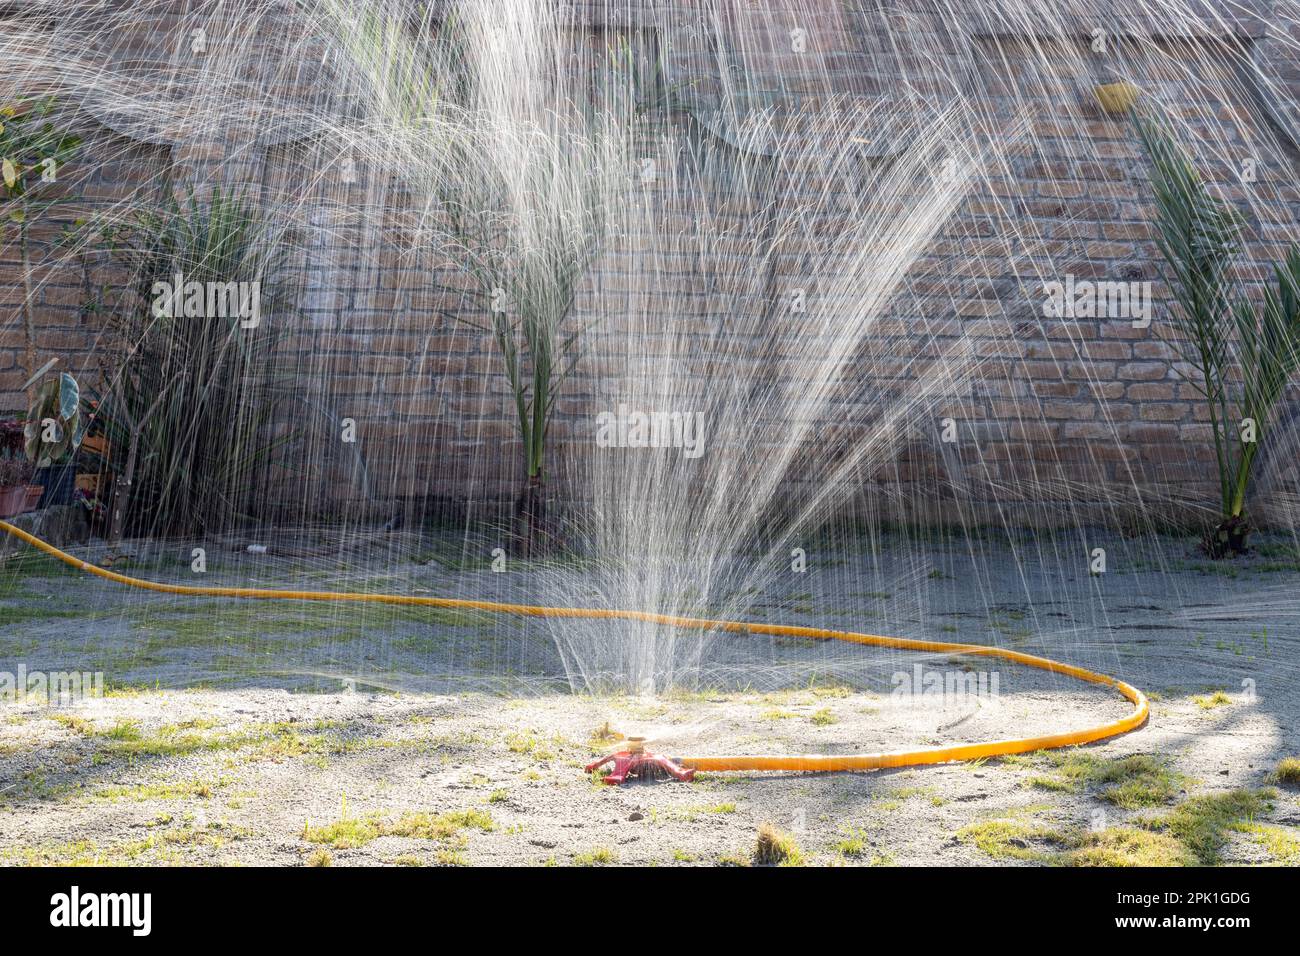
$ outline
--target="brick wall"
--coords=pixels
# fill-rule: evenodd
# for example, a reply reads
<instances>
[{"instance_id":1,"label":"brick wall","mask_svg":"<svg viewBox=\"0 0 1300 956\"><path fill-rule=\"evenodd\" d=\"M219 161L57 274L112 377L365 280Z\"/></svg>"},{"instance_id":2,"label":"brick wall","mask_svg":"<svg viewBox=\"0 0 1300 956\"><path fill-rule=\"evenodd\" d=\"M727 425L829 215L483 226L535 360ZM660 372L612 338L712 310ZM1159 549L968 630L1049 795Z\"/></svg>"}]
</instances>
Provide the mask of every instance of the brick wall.
<instances>
[{"instance_id":1,"label":"brick wall","mask_svg":"<svg viewBox=\"0 0 1300 956\"><path fill-rule=\"evenodd\" d=\"M912 387L948 346L966 342L979 360L975 372L945 391L897 437L896 454L872 466L863 495L915 485L924 493L884 495L901 516L951 518L943 499L983 500L1029 522L1050 523L1069 516L1110 519L1140 508L1176 513L1214 489L1206 412L1161 332L1167 318L1165 291L1158 287L1152 327L1137 330L1125 319L1044 317L1043 282L1058 279L1157 280L1143 163L1128 124L1100 112L1093 85L1128 75L1196 131L1210 178L1250 217L1253 236L1241 273L1257 279L1293 237L1297 210L1293 156L1239 87L1230 61L1248 50L1287 101L1299 82L1294 55L1267 17L1197 30L1123 21L1122 5L1054 4L1058 22L1011 22L971 3L962 18L922 0L816 3L724 1L714 4L571 5L577 26L597 43L637 22L671 54L670 68L695 78L702 96L719 82L718 56L696 18L714 14L733 65L798 123L798 112L886 103L902 131L961 94L980 104L992 138L1016 143L1001 162L975 181L960 209L911 268L891 309L861 348L877 379L845 399L870 420L872 402ZM330 451L311 488L298 487L287 510L307 517L324 497L494 499L514 492L519 452L509 400L485 336L443 314L469 306L444 290L456 269L413 253L411 195L379 169L342 173L339 149L296 137L291 123L262 124L252 93L248 117L233 117L225 135L195 137L120 118L89 96L74 121L91 139L60 188L85 200L54 214L37 235L41 245L65 220L112 203L221 179L256 189L292 221L301 277L294 314L281 317L283 361L304 385L313 417L296 441L297 454L316 461L342 418L355 419L369 482L357 479L355 450ZM212 58L188 74L192 83L247 82L259 95L324 111L336 106L312 84L314 49L295 42L290 12L254 2L263 29L208 23L209 41L225 36L226 50L260 45L242 64ZM90 379L113 347L85 303L123 278L94 257L36 263L40 355ZM21 272L11 243L0 255L0 410L22 408ZM602 368L582 367L570 384L553 436L559 470L581 468L581 446L590 440L590 400L602 394ZM763 310L807 280L796 247L774 257L773 272L725 301ZM167 59L194 22L177 12L114 42ZM617 255L598 264L603 295L619 287ZM939 442L937 420L953 417L961 440L949 448ZM674 282L711 288L705 262ZM1235 161L1256 158L1257 182L1242 184ZM702 316L721 303L716 292L695 297ZM754 210L729 210L742 232ZM1094 51L1095 29L1108 31L1108 49ZM1224 49L1221 68L1209 55Z\"/></svg>"}]
</instances>

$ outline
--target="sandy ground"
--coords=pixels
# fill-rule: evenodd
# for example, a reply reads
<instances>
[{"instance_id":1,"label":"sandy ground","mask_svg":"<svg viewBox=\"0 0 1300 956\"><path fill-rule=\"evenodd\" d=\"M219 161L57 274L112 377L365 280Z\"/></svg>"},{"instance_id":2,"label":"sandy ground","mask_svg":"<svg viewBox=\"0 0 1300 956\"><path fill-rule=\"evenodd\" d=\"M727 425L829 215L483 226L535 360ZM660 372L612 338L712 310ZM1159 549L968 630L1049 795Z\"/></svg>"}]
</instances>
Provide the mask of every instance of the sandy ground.
<instances>
[{"instance_id":1,"label":"sandy ground","mask_svg":"<svg viewBox=\"0 0 1300 956\"><path fill-rule=\"evenodd\" d=\"M1087 557L1098 541L1030 539L928 544L893 537L872 550L844 548L812 562L811 572L771 584L751 617L1018 648L1114 674L1152 693L1153 719L1137 733L1070 753L864 774L702 774L693 784L642 782L610 788L583 773L582 764L617 746L601 732L647 735L668 755L866 752L1059 731L1119 717L1129 704L1104 689L1005 664L984 672L985 694L921 699L896 694L896 674L970 674L966 659L751 637L722 637L710 643L693 689L652 696L572 694L550 631L477 615L179 599L124 590L39 560L0 565L0 671L104 671L105 696L53 705L30 697L0 701L0 863L249 864L740 864L752 862L758 825L770 821L789 833L803 863L844 865L1007 864L1156 861L1297 864L1300 860L1300 789L1269 779L1281 759L1297 755L1300 564L1290 541L1266 542L1258 556L1226 567L1203 561L1186 540L1107 541L1108 572L1089 574ZM202 583L298 583L518 599L530 592L530 575L416 560L410 572L363 577L268 558L222 555ZM188 581L187 553L142 552L129 573Z\"/></svg>"}]
</instances>

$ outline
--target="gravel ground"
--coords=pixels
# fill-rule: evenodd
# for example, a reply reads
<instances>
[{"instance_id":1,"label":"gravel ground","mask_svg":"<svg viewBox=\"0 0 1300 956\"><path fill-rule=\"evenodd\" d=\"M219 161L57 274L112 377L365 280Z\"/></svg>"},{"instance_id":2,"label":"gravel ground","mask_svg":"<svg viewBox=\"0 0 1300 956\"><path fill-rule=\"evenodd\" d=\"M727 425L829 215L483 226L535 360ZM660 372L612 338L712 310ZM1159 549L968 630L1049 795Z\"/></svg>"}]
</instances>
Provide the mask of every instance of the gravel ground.
<instances>
[{"instance_id":1,"label":"gravel ground","mask_svg":"<svg viewBox=\"0 0 1300 956\"><path fill-rule=\"evenodd\" d=\"M889 538L872 549L841 548L811 563L812 573L766 586L751 618L1013 647L1117 675L1153 695L1151 722L1125 737L1077 750L980 763L855 774L703 774L694 782L604 786L582 772L582 764L618 746L611 734L649 735L658 751L674 755L865 752L1059 731L1119 717L1130 705L1110 691L1006 664L984 674L986 694L917 699L896 693L897 674L966 674L966 660L791 640L725 636L708 643L698 686L657 696L575 694L547 630L479 615L181 599L130 591L38 560L0 564L0 672L98 670L108 676L105 696L53 705L30 697L0 701L0 863L247 864L738 864L752 862L759 825L772 822L792 837L789 863L879 865L1167 862L1300 863L1300 790L1271 778L1280 760L1297 755L1300 567L1288 541L1266 542L1258 556L1229 566L1204 562L1185 539L1106 540L1109 570L1090 575L1087 558L1097 540L982 539L956 546ZM203 583L287 583L519 599L531 594L530 575L415 561L410 572L359 577L282 558L218 555ZM186 581L185 555L141 548L130 574Z\"/></svg>"}]
</instances>

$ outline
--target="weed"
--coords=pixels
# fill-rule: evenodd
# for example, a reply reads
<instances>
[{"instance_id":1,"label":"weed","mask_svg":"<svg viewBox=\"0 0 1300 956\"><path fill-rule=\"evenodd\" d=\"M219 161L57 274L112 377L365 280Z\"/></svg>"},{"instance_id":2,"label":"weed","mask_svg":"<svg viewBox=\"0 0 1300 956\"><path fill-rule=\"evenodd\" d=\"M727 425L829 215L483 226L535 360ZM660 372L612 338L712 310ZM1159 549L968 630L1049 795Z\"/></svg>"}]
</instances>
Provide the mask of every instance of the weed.
<instances>
[{"instance_id":1,"label":"weed","mask_svg":"<svg viewBox=\"0 0 1300 956\"><path fill-rule=\"evenodd\" d=\"M615 862L616 857L612 850L601 846L590 851L574 854L572 859L574 866L590 867L610 864Z\"/></svg>"},{"instance_id":2,"label":"weed","mask_svg":"<svg viewBox=\"0 0 1300 956\"><path fill-rule=\"evenodd\" d=\"M1220 689L1212 694L1204 696L1199 696L1192 698L1198 707L1204 710L1210 710L1220 706L1232 703L1232 698Z\"/></svg>"},{"instance_id":3,"label":"weed","mask_svg":"<svg viewBox=\"0 0 1300 956\"><path fill-rule=\"evenodd\" d=\"M758 828L756 844L752 858L754 865L773 866L803 866L805 862L803 853L792 836L769 822L763 822Z\"/></svg>"},{"instance_id":4,"label":"weed","mask_svg":"<svg viewBox=\"0 0 1300 956\"><path fill-rule=\"evenodd\" d=\"M1300 785L1300 757L1288 757L1279 761L1272 776L1273 781L1281 784L1294 785Z\"/></svg>"}]
</instances>

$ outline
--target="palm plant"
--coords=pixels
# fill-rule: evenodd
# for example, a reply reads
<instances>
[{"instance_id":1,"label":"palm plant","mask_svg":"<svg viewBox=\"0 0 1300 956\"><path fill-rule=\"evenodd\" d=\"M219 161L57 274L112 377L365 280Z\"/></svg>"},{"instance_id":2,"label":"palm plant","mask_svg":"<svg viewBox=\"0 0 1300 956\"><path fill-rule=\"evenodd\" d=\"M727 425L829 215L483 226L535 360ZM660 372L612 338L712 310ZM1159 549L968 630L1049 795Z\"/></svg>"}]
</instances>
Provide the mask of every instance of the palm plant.
<instances>
[{"instance_id":1,"label":"palm plant","mask_svg":"<svg viewBox=\"0 0 1300 956\"><path fill-rule=\"evenodd\" d=\"M114 465L115 484L109 541L120 540L131 510L149 514L155 530L195 532L222 526L245 511L254 489L257 468L276 444L261 437L274 405L269 369L277 335L263 321L248 327L239 314L219 314L206 301L198 311L159 308L157 284L182 281L206 288L232 283L269 284L280 268L279 241L251 200L217 189L203 202L192 196L135 212L127 221L98 229L110 255L134 270L135 290L129 301L109 314L108 323L125 353L115 369L105 369L106 387L99 415L113 448L125 453Z\"/></svg>"},{"instance_id":2,"label":"palm plant","mask_svg":"<svg viewBox=\"0 0 1300 956\"><path fill-rule=\"evenodd\" d=\"M468 298L455 320L490 336L512 401L514 420L523 451L523 484L515 505L515 539L525 556L555 540L555 523L546 515L547 441L558 395L582 355L585 324L572 315L576 293L606 234L615 186L628 178L619 110L609 110L610 96L642 91L624 75L633 58L625 42L610 51L610 71L623 88L593 90L590 101L569 95L558 78L535 75L527 54L515 50L519 63L482 63L482 24L450 14L436 23L428 11L416 25L399 16L335 6L339 42L349 55L383 130L382 154L405 165L412 179L427 189L432 220L442 225L441 249L457 268L459 285L443 287L454 296ZM502 98L501 77L513 69L530 71L516 83L528 96ZM516 42L536 53L545 45L534 37L521 35ZM559 29L543 17L535 25L539 32ZM481 323L469 315L486 314Z\"/></svg>"},{"instance_id":3,"label":"palm plant","mask_svg":"<svg viewBox=\"0 0 1300 956\"><path fill-rule=\"evenodd\" d=\"M1194 165L1163 122L1140 114L1134 120L1151 169L1150 180L1156 204L1156 242L1166 266L1163 277L1180 307L1172 313L1180 337L1169 340L1179 356L1198 373L1191 381L1208 405L1220 487L1220 522L1206 534L1204 549L1215 558L1245 551L1252 526L1245 507L1252 468L1277 403L1300 363L1300 250L1292 245L1283 264L1274 267L1275 288L1266 289L1259 309L1247 299L1231 273L1240 250L1244 221L1233 207L1212 195Z\"/></svg>"},{"instance_id":4,"label":"palm plant","mask_svg":"<svg viewBox=\"0 0 1300 956\"><path fill-rule=\"evenodd\" d=\"M582 323L565 328L579 285L597 249L600 209L595 201L585 204L576 217L568 217L558 208L534 210L527 227L540 241L530 248L496 242L491 222L500 200L488 175L471 184L463 182L443 199L457 260L489 305L487 323L479 323L461 314L459 322L491 334L509 390L523 450L525 481L515 504L516 538L525 556L545 547L556 534L547 513L546 492L547 441L555 404L563 385L582 354ZM542 182L563 174L552 166L566 161L553 157L534 161L532 173Z\"/></svg>"}]
</instances>

